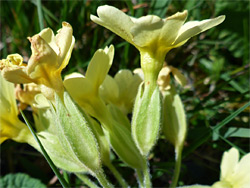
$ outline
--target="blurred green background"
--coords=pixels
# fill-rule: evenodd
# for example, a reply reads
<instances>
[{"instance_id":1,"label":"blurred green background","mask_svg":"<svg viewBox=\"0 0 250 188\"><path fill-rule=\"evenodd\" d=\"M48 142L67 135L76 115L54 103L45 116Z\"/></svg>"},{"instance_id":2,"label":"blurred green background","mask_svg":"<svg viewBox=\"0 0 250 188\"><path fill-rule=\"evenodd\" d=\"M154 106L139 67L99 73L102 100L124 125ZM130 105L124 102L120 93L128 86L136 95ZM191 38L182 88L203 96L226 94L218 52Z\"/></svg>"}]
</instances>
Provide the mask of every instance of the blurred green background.
<instances>
[{"instance_id":1,"label":"blurred green background","mask_svg":"<svg viewBox=\"0 0 250 188\"><path fill-rule=\"evenodd\" d=\"M185 106L189 129L183 155L183 164L179 181L179 185L188 185L197 183L210 185L219 179L221 154L233 146L238 148L242 154L249 152L249 140L250 136L249 125L249 107L240 108L249 101L249 1L237 1L215 0L204 1L200 0L182 1L160 0L144 1L140 0L124 1L103 1L79 0L69 1L65 0L57 1L41 1L42 19L39 23L37 0L27 1L21 0L17 1L0 1L1 27L0 59L6 58L7 54L16 53L21 54L27 62L31 54L30 45L27 37L40 32L42 26L51 28L56 32L61 26L62 21L67 21L73 26L76 42L69 65L63 72L63 75L76 71L83 73L96 49L103 48L107 45L114 44L115 48L115 58L109 74L113 75L120 69L134 69L140 66L139 53L133 46L103 27L97 25L90 20L90 14L96 15L96 10L98 6L106 4L114 6L122 10L131 16L138 17L149 14L154 14L164 18L185 9L189 12L188 20L202 20L226 14L226 20L220 25L189 40L184 46L171 50L166 57L166 63L180 69L188 79L188 86L178 89ZM41 155L27 145L16 143L12 141L7 141L1 145L1 176L11 173L23 172L28 174L32 177L40 179L46 185L52 187L59 186L58 182L50 182L54 175ZM173 148L162 136L150 156L151 172L154 187L168 186L174 169L174 153ZM114 162L129 183L133 186L137 186L132 169L126 168L115 155ZM72 175L68 175L73 187L77 187L82 184ZM107 173L113 184L118 185L108 171Z\"/></svg>"}]
</instances>

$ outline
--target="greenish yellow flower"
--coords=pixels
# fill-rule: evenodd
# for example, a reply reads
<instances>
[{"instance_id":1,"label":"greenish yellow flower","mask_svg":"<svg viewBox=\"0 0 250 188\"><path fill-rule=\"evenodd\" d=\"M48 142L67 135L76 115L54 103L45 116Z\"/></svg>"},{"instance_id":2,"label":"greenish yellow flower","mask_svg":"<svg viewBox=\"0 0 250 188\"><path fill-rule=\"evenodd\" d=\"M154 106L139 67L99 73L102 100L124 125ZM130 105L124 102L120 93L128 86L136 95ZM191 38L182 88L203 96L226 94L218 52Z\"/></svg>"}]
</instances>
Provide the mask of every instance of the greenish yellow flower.
<instances>
[{"instance_id":1,"label":"greenish yellow flower","mask_svg":"<svg viewBox=\"0 0 250 188\"><path fill-rule=\"evenodd\" d=\"M139 86L142 81L142 80L137 74L133 75L133 73L129 70L121 70L112 78L111 76L107 75L103 83L100 88L100 95L104 100L107 103L116 105L123 113L127 115L127 114L132 112L132 110L137 92Z\"/></svg>"},{"instance_id":2,"label":"greenish yellow flower","mask_svg":"<svg viewBox=\"0 0 250 188\"><path fill-rule=\"evenodd\" d=\"M11 83L7 81L0 75L0 87L1 85L0 95L0 144L4 142L5 140L10 139L17 141L17 142L28 143L33 146L37 145L34 139L27 126L18 119L18 111L16 103L14 88L14 84Z\"/></svg>"},{"instance_id":3,"label":"greenish yellow flower","mask_svg":"<svg viewBox=\"0 0 250 188\"><path fill-rule=\"evenodd\" d=\"M211 188L249 188L250 186L250 153L249 153L244 156L239 161L239 151L235 148L231 148L228 152L224 152L221 164L221 168L220 181L217 182L213 184Z\"/></svg>"},{"instance_id":4,"label":"greenish yellow flower","mask_svg":"<svg viewBox=\"0 0 250 188\"><path fill-rule=\"evenodd\" d=\"M157 76L163 65L163 63L166 53L173 48L178 47L182 45L192 37L217 25L221 23L225 18L225 16L220 16L213 19L209 19L201 21L191 21L184 24L187 17L187 11L179 12L167 18L162 19L157 16L153 15L149 15L138 18L134 18L127 15L118 9L111 6L106 5L98 7L97 11L98 17L91 15L91 20L105 27L118 35L126 40L133 45L140 51L141 55L141 66L144 72L146 81L156 80Z\"/></svg>"},{"instance_id":5,"label":"greenish yellow flower","mask_svg":"<svg viewBox=\"0 0 250 188\"><path fill-rule=\"evenodd\" d=\"M61 76L61 72L63 68L65 68L69 61L74 44L75 40L72 34L73 32L71 25L63 21L62 28L58 32L56 36L50 28L43 29L40 33L28 38L31 43L32 54L27 64L23 63L23 59L20 55L16 54L9 55L7 58L0 61L0 69L4 78L9 81L15 83L29 83L33 82L39 85L41 84L45 86L58 92L63 92L63 86ZM52 91L48 90L44 93L48 96L51 95Z\"/></svg>"}]
</instances>

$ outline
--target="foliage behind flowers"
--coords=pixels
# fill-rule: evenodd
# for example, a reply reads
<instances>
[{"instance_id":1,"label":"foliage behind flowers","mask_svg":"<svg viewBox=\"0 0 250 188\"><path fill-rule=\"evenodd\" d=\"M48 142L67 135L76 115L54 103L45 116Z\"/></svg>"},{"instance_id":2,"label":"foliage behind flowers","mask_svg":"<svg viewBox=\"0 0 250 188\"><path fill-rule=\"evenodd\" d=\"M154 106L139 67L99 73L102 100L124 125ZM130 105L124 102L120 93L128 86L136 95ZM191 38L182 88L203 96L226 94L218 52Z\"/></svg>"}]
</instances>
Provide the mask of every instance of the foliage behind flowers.
<instances>
[{"instance_id":1,"label":"foliage behind flowers","mask_svg":"<svg viewBox=\"0 0 250 188\"><path fill-rule=\"evenodd\" d=\"M151 71L153 63L158 61L157 70L163 66L163 59L152 55L150 47L146 47L146 51L150 56L145 55L145 48L138 47L150 34L145 33L144 29L150 17L143 17L137 21L131 18L134 22L138 22L138 29L132 29L132 35L136 34L135 38L126 39L140 50L142 57L137 56L138 52L131 46L109 32L94 24L89 19L89 13L96 15L97 3L91 2L78 7L76 2L64 3L54 2L65 9L55 10L55 14L67 10L72 10L82 9L81 14L76 17L87 22L84 28L77 23L85 24L77 20L65 19L74 27L73 36L68 32L57 31L64 37L54 37L59 39L54 41L52 30L46 29L39 34L48 46L35 35L31 41L32 45L32 58L28 59L30 53L12 42L11 48L17 46L20 50L8 49L8 53L19 52L24 58L24 62L28 62L28 67L21 70L30 77L22 76L35 85L26 82L16 87L16 98L21 109L32 110L32 116L28 121L33 122L38 136L55 165L67 172L74 172L78 177L70 176L70 185L76 185L79 177L86 185L93 186L88 180L90 174L98 179L101 184L106 187L115 186L138 186L136 179L141 186L164 186L189 185L197 183L211 185L218 180L219 172L215 162L205 157L208 153L219 158L221 153L231 146L237 147L243 155L247 152L248 144L244 144L249 132L246 125L249 120L242 111L250 104L243 106L248 99L245 75L246 57L235 59L235 53L226 56L227 50L231 52L234 48L226 49L230 41L224 33L233 32L226 26L231 23L226 19L222 26L199 36L199 40L191 39L184 46L168 52L163 70L156 81L158 71ZM203 3L196 4L194 2L181 4L174 2L170 4L155 2L134 5L128 2L123 4L111 3L127 14L138 18L148 14L155 14L165 19L166 10L168 15L186 9L190 10L188 20L203 20L198 16L205 14L202 18L210 18L214 10L205 10L209 4ZM15 81L15 77L23 73L17 69L19 65L23 66L22 57L18 55L7 56L7 48L1 51L7 59L1 61L2 74L8 79L17 83L22 83L22 78ZM6 127L14 128L19 121L20 130L29 131L18 118L17 113L11 113L7 116L13 116L14 123L7 124L1 123L1 138L3 129L14 140L28 143L40 150L29 133L26 142L24 137L16 137L18 131L10 132ZM48 9L50 2L43 2L43 24L53 27L53 22L60 24L64 19L49 13L54 8ZM197 34L209 26L210 20L206 26L196 22L188 27L186 36ZM61 71L66 65L71 54L71 45L67 44L67 39L76 37L76 43L69 65L63 70L65 91L62 86ZM234 186L236 182L221 175L221 181L214 184L213 187ZM225 14L228 18L226 4L219 1L214 4L217 15ZM218 173L203 181L202 176L209 171L205 165L208 161ZM115 75L119 68L133 69L139 67L140 58L143 71L134 71L140 74L133 74L128 70L122 70ZM160 23L157 17L153 17L147 29L152 30ZM11 11L17 11L14 7L20 6L24 8L29 5L9 2L3 6L12 6ZM28 34L24 32L25 26L15 40L32 36L35 32ZM165 139L166 138L174 145L176 154L176 163L174 157L173 149ZM25 16L21 15L16 21L25 25ZM5 150L6 146L14 144L6 140L1 146ZM86 75L83 71L91 58L90 54L94 54L89 64ZM41 179L49 176L40 173L35 175ZM109 19L112 9L105 14L105 19ZM37 57L37 49L42 49L41 57ZM121 19L118 15L123 14L117 9L117 21ZM148 81L152 83L158 83L160 87L154 85L147 85ZM197 168L197 161L201 161L202 168ZM224 65L237 69L225 70ZM242 51L247 47L248 43L241 45ZM41 31L31 23L29 27ZM150 41L155 48L159 43ZM14 64L15 69L8 68L10 64ZM8 98L1 98L5 105ZM126 22L121 25L115 27L126 27ZM242 23L243 28L246 21L244 16ZM12 98L11 107L16 108ZM5 28L16 28L13 24ZM2 97L5 91L1 85ZM157 35L150 40L158 40ZM139 95L135 96L139 86ZM12 38L16 34L13 29ZM148 62L146 56L152 58ZM240 186L248 186L246 182ZM81 73L68 74L76 71ZM4 37L10 33L4 32ZM132 118L132 133L130 122ZM191 8L198 5L198 9ZM115 77L108 76L108 72ZM26 111L27 117L31 113ZM7 154L12 150L7 149ZM247 177L245 172L242 177ZM145 69L145 63L149 65ZM133 116L131 114L134 105ZM236 43L231 41L232 46ZM162 137L160 130L164 133ZM7 41L3 40L6 46ZM145 37L136 37L141 35Z\"/></svg>"}]
</instances>

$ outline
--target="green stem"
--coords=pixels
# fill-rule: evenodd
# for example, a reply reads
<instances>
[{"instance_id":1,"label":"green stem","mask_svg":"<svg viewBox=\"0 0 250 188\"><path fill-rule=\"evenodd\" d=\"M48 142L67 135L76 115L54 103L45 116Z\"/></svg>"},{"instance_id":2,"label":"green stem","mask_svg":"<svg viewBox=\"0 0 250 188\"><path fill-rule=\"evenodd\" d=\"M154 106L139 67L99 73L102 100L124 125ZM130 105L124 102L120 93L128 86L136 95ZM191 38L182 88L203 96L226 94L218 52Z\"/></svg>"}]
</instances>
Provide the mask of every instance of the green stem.
<instances>
[{"instance_id":1,"label":"green stem","mask_svg":"<svg viewBox=\"0 0 250 188\"><path fill-rule=\"evenodd\" d=\"M136 169L137 178L139 185L139 187L143 187L143 179L142 174L140 169Z\"/></svg>"},{"instance_id":2,"label":"green stem","mask_svg":"<svg viewBox=\"0 0 250 188\"><path fill-rule=\"evenodd\" d=\"M122 177L121 175L114 166L110 163L110 164L105 165L110 169L110 170L118 181L120 185L124 188L125 188L129 187L127 183Z\"/></svg>"},{"instance_id":3,"label":"green stem","mask_svg":"<svg viewBox=\"0 0 250 188\"><path fill-rule=\"evenodd\" d=\"M99 182L102 186L102 187L107 188L113 188L113 186L106 178L104 173L102 172L104 171L100 171L96 173L95 176L98 180Z\"/></svg>"},{"instance_id":4,"label":"green stem","mask_svg":"<svg viewBox=\"0 0 250 188\"><path fill-rule=\"evenodd\" d=\"M175 169L172 182L170 187L172 188L176 188L178 181L180 173L181 164L182 156L182 148L184 147L180 146L176 148L175 152L176 158Z\"/></svg>"},{"instance_id":5,"label":"green stem","mask_svg":"<svg viewBox=\"0 0 250 188\"><path fill-rule=\"evenodd\" d=\"M91 188L98 188L98 186L89 179L86 175L79 173L75 173L76 176L80 179L81 179L84 184Z\"/></svg>"},{"instance_id":6,"label":"green stem","mask_svg":"<svg viewBox=\"0 0 250 188\"><path fill-rule=\"evenodd\" d=\"M147 188L151 188L152 187L150 173L148 163L146 159L144 161L143 171L144 179L144 187Z\"/></svg>"}]
</instances>

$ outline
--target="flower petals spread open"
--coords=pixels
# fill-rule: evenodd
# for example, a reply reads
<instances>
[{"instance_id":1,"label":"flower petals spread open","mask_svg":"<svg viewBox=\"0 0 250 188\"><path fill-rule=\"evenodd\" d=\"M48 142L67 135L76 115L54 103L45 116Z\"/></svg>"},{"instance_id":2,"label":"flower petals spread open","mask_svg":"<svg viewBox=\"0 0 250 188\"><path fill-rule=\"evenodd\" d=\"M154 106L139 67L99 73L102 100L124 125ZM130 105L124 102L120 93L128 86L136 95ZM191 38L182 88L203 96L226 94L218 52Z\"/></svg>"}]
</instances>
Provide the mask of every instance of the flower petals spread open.
<instances>
[{"instance_id":1,"label":"flower petals spread open","mask_svg":"<svg viewBox=\"0 0 250 188\"><path fill-rule=\"evenodd\" d=\"M103 26L112 31L132 44L139 49L148 48L166 51L184 44L188 39L219 24L225 19L225 16L220 16L216 18L200 21L191 21L184 24L187 17L187 11L179 12L175 14L168 18L162 19L157 16L152 15L144 16L140 18L134 18L127 15L118 9L111 6L106 5L98 7L97 11L98 17L91 15L91 20Z\"/></svg>"}]
</instances>

